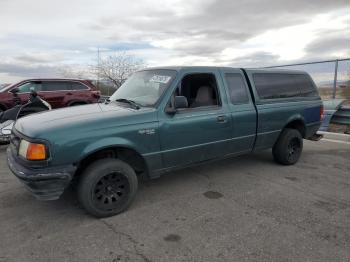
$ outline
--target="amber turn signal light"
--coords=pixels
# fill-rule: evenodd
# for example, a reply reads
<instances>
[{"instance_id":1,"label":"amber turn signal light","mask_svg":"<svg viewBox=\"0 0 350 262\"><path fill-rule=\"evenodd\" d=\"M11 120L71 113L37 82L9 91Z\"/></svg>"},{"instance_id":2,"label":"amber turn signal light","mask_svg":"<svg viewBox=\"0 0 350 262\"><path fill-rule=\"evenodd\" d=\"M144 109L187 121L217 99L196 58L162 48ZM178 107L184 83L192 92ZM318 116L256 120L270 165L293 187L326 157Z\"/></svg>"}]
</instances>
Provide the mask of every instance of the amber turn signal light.
<instances>
[{"instance_id":1,"label":"amber turn signal light","mask_svg":"<svg viewBox=\"0 0 350 262\"><path fill-rule=\"evenodd\" d=\"M27 160L45 160L46 158L46 149L44 144L40 144L30 143L27 150L26 157Z\"/></svg>"}]
</instances>

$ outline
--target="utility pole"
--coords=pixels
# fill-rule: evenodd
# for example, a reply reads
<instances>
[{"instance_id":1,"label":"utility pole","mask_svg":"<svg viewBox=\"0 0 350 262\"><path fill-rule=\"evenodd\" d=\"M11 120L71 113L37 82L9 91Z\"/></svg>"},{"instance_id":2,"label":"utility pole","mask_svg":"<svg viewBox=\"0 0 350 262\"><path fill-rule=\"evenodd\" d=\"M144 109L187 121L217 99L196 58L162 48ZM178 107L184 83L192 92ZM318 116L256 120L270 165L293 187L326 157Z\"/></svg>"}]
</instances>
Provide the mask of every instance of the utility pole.
<instances>
[{"instance_id":1,"label":"utility pole","mask_svg":"<svg viewBox=\"0 0 350 262\"><path fill-rule=\"evenodd\" d=\"M99 77L100 78L99 74L100 66L100 49L98 45L97 52L97 87L99 90L99 79L100 81Z\"/></svg>"},{"instance_id":2,"label":"utility pole","mask_svg":"<svg viewBox=\"0 0 350 262\"><path fill-rule=\"evenodd\" d=\"M337 79L338 71L338 62L340 61L336 60L335 63L334 79L333 86L333 91L332 98L334 99L336 96Z\"/></svg>"}]
</instances>

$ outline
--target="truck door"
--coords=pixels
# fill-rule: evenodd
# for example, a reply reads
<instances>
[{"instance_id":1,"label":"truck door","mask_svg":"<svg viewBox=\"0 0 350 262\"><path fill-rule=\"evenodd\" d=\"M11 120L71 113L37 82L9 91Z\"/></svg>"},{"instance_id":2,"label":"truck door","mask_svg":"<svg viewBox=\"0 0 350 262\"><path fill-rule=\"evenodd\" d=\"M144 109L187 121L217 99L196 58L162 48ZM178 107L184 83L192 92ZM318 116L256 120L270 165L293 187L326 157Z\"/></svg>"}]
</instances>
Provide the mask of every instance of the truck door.
<instances>
[{"instance_id":1,"label":"truck door","mask_svg":"<svg viewBox=\"0 0 350 262\"><path fill-rule=\"evenodd\" d=\"M231 134L232 138L230 146L230 150L232 154L237 154L251 151L253 147L256 135L256 127L257 115L253 100L252 100L250 92L242 70L238 69L228 69L221 69L221 74L227 94L228 100L228 107L229 107L232 124Z\"/></svg>"},{"instance_id":2,"label":"truck door","mask_svg":"<svg viewBox=\"0 0 350 262\"><path fill-rule=\"evenodd\" d=\"M231 134L231 119L227 104L225 92L218 70L211 70L191 71L188 69L180 75L178 82L174 85L170 96L166 98L166 105L163 110L159 111L160 137L160 141L162 153L163 167L167 168L189 164L212 159L229 153L228 146L230 142ZM188 101L188 108L180 109L173 116L165 112L166 107L170 105L171 97L176 96L185 96Z\"/></svg>"}]
</instances>

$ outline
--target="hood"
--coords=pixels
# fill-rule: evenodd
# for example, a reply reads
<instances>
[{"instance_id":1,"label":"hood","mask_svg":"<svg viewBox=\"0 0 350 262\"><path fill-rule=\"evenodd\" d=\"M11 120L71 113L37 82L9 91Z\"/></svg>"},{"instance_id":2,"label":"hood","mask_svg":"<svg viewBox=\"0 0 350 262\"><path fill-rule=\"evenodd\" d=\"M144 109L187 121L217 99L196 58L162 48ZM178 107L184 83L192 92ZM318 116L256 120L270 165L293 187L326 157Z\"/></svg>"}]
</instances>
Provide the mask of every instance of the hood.
<instances>
[{"instance_id":1,"label":"hood","mask_svg":"<svg viewBox=\"0 0 350 262\"><path fill-rule=\"evenodd\" d=\"M156 111L152 108L143 108L136 110L130 108L119 106L115 103L111 103L109 104L91 104L65 108L42 112L24 117L18 120L15 125L15 129L26 136L36 138L44 138L49 134L60 132L60 130L64 131L65 135L69 135L69 132L79 132L88 130L101 129L110 126L114 127L136 123L142 120L142 115Z\"/></svg>"}]
</instances>

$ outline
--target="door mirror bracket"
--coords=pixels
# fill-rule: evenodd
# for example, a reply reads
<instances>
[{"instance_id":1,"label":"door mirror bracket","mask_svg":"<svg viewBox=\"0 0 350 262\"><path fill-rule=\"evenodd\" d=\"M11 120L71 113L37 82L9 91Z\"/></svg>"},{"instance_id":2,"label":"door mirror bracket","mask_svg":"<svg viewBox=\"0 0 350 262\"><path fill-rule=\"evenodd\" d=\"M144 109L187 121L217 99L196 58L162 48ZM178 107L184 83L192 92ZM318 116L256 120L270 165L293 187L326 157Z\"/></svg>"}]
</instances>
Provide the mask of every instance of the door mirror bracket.
<instances>
[{"instance_id":1,"label":"door mirror bracket","mask_svg":"<svg viewBox=\"0 0 350 262\"><path fill-rule=\"evenodd\" d=\"M168 107L165 109L165 113L169 115L175 115L177 111L175 108L172 107Z\"/></svg>"}]
</instances>

